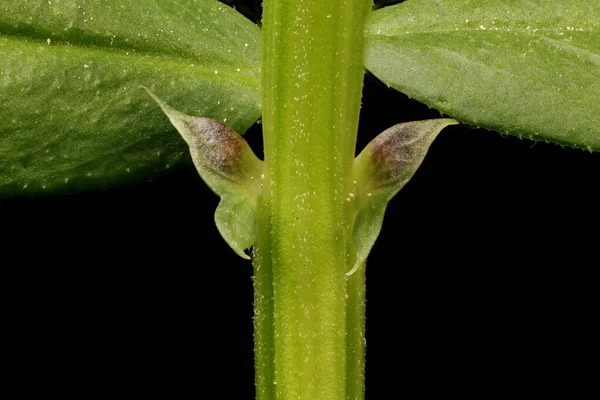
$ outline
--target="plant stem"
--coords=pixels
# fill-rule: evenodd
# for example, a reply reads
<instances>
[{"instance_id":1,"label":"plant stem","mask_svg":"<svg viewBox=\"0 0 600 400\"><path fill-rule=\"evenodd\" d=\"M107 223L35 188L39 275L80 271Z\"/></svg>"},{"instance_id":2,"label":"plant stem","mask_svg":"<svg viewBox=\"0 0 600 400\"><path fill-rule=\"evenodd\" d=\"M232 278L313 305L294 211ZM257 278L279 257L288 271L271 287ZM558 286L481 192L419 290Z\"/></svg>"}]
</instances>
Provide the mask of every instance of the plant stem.
<instances>
[{"instance_id":1,"label":"plant stem","mask_svg":"<svg viewBox=\"0 0 600 400\"><path fill-rule=\"evenodd\" d=\"M362 55L364 20L372 6L371 0L265 0L263 15L263 128L265 152L265 174L262 195L259 201L259 231L254 255L255 277L255 339L257 399L363 399L364 351L364 269L349 278L344 276L352 267L355 258L352 241L352 226L356 208L354 197L352 172L363 78Z\"/></svg>"}]
</instances>

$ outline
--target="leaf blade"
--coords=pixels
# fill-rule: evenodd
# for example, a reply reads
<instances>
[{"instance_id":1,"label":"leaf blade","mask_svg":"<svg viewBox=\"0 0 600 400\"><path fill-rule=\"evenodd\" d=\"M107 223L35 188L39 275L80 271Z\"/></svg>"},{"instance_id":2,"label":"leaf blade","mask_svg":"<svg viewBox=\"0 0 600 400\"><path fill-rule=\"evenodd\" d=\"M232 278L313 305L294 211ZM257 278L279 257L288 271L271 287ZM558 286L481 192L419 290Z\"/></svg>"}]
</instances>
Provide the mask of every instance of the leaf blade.
<instances>
[{"instance_id":1,"label":"leaf blade","mask_svg":"<svg viewBox=\"0 0 600 400\"><path fill-rule=\"evenodd\" d=\"M79 9L71 2L61 2L61 13L44 14L46 2L28 1L10 1L2 6L9 12L0 15L0 196L4 197L103 188L142 181L188 162L184 142L140 87L145 85L163 93L168 101L187 112L226 121L237 131L244 132L260 115L258 69L258 28L230 8L215 1L209 0L198 4L194 15L188 5L166 11L162 9L169 1L147 1L140 5L153 5L144 11L145 19L134 21L139 12L132 1L120 2L118 6L93 1ZM173 33L187 43L168 46L168 39L150 41L150 36L169 26L170 20ZM192 24L202 22L202 15L211 18L211 25L221 24L221 29L200 37ZM221 33L229 22L234 26L229 37ZM231 47L233 31L237 31L237 50ZM212 48L210 57L202 57L207 46ZM84 30L94 16L94 25ZM167 21L158 26L162 16ZM89 20L83 23L83 12ZM20 12L29 5L30 11ZM213 18L217 12L221 19Z\"/></svg>"},{"instance_id":2,"label":"leaf blade","mask_svg":"<svg viewBox=\"0 0 600 400\"><path fill-rule=\"evenodd\" d=\"M487 0L426 2L421 0L413 0L374 12L367 26L367 50L365 58L365 66L385 83L428 105L469 124L536 140L544 140L591 150L600 150L600 106L596 100L600 94L600 7L599 3L574 0L562 2L522 1L491 1Z\"/></svg>"}]
</instances>

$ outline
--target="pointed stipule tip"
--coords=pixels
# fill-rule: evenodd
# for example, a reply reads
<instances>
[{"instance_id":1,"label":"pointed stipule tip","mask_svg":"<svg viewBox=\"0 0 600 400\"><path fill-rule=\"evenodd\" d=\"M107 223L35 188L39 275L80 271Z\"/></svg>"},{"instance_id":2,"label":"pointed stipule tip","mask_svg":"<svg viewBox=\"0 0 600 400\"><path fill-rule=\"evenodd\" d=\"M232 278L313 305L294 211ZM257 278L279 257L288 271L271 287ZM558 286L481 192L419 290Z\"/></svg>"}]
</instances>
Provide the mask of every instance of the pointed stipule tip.
<instances>
[{"instance_id":1,"label":"pointed stipule tip","mask_svg":"<svg viewBox=\"0 0 600 400\"><path fill-rule=\"evenodd\" d=\"M161 108L166 115L170 117L170 113L175 112L177 111L173 109L159 97L153 92L149 89L147 87L141 86L152 98Z\"/></svg>"},{"instance_id":2,"label":"pointed stipule tip","mask_svg":"<svg viewBox=\"0 0 600 400\"><path fill-rule=\"evenodd\" d=\"M159 104L161 103L160 99L148 88L144 86L140 86L140 88L144 89L155 101L159 102Z\"/></svg>"}]
</instances>

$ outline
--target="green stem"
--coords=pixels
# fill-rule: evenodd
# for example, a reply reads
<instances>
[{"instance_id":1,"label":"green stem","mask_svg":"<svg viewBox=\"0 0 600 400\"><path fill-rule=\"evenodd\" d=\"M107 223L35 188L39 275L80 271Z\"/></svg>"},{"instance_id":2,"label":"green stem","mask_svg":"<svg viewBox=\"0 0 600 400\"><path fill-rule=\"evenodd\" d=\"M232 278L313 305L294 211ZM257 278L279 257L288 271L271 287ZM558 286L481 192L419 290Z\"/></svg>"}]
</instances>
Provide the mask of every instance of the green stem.
<instances>
[{"instance_id":1,"label":"green stem","mask_svg":"<svg viewBox=\"0 0 600 400\"><path fill-rule=\"evenodd\" d=\"M265 152L265 169L264 184L259 202L259 233L255 247L255 338L257 398L261 400L276 399L363 399L364 351L364 271L347 278L345 274L351 269L355 258L352 242L352 227L356 206L354 198L352 172L363 78L362 55L364 20L372 6L371 0L265 0L263 15L263 125Z\"/></svg>"},{"instance_id":2,"label":"green stem","mask_svg":"<svg viewBox=\"0 0 600 400\"><path fill-rule=\"evenodd\" d=\"M360 269L348 278L347 325L347 348L348 352L347 359L347 390L346 399L358 400L364 398L365 347L366 343L365 338L365 305L366 307L365 265L363 264Z\"/></svg>"}]
</instances>

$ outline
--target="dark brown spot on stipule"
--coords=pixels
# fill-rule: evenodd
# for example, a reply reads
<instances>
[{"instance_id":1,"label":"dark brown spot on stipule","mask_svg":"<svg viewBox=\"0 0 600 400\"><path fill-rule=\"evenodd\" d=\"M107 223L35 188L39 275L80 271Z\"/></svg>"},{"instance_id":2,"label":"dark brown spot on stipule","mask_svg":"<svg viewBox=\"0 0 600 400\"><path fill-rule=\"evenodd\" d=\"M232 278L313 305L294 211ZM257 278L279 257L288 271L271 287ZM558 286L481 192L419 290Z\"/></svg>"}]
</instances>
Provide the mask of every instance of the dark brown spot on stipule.
<instances>
[{"instance_id":1,"label":"dark brown spot on stipule","mask_svg":"<svg viewBox=\"0 0 600 400\"><path fill-rule=\"evenodd\" d=\"M212 169L216 172L223 173L227 175L238 174L240 161L243 153L244 141L233 129L218 121L205 118L198 118L193 120L190 131L194 132L192 139L191 151L199 154L192 154L198 157L202 160L205 167Z\"/></svg>"},{"instance_id":2,"label":"dark brown spot on stipule","mask_svg":"<svg viewBox=\"0 0 600 400\"><path fill-rule=\"evenodd\" d=\"M371 146L373 166L373 174L377 182L377 186L382 186L394 181L402 175L403 170L412 165L415 159L419 157L423 151L423 144L417 142L427 142L417 130L411 127L400 127L396 125L383 132L371 142Z\"/></svg>"}]
</instances>

